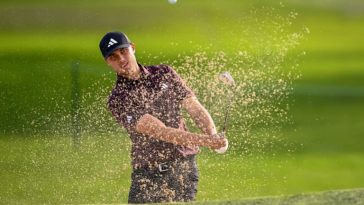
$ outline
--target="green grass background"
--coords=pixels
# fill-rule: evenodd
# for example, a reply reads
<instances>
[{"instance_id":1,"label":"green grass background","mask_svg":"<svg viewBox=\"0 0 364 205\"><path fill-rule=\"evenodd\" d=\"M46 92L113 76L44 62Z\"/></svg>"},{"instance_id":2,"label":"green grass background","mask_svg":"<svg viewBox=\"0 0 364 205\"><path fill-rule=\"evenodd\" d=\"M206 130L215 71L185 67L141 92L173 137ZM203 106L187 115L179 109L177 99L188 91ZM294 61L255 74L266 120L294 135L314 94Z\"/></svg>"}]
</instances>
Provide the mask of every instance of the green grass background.
<instances>
[{"instance_id":1,"label":"green grass background","mask_svg":"<svg viewBox=\"0 0 364 205\"><path fill-rule=\"evenodd\" d=\"M303 51L307 54L299 59L302 77L294 82L294 90L290 99L293 103L289 113L292 117L292 123L285 124L280 132L283 140L276 150L268 150L247 155L243 153L229 153L225 155L216 155L205 149L198 159L201 173L198 200L228 200L259 196L289 194L335 189L364 187L364 131L364 90L364 4L360 1L331 0L322 2L286 0L282 2L237 0L179 0L176 5L171 5L165 0L112 1L50 1L42 0L22 1L0 1L0 121L0 174L1 178L0 201L5 204L42 203L126 203L130 176L129 157L129 142L124 132L109 118L101 121L106 128L120 131L121 135L88 132L82 139L80 149L74 149L71 137L63 134L50 136L43 130L49 130L52 125L41 123L37 127L31 126L33 121L38 122L40 116L61 117L70 112L71 68L75 61L80 62L82 94L93 94L94 84L111 89L115 78L103 61L98 49L98 41L107 30L124 30L136 44L138 58L144 63L157 63L176 58L182 53L193 53L200 47L204 48L212 44L211 51L223 51L230 53L243 49L254 53L268 45L255 44L251 42L235 43L245 37L249 39L264 39L267 32L258 30L258 24L272 17L280 16L287 17L292 11L299 13L286 32L296 32L307 26L311 32L289 55L295 56Z\"/></svg>"}]
</instances>

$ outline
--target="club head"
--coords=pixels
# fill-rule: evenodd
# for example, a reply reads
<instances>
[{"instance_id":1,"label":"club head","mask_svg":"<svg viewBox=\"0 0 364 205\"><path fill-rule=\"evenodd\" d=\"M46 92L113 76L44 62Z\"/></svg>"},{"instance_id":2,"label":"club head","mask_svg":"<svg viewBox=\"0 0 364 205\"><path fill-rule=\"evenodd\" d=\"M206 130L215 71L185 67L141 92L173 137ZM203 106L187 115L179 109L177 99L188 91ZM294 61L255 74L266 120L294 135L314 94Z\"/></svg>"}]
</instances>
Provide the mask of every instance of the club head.
<instances>
[{"instance_id":1,"label":"club head","mask_svg":"<svg viewBox=\"0 0 364 205\"><path fill-rule=\"evenodd\" d=\"M230 73L226 71L221 73L220 73L218 77L218 79L224 83L225 84L231 86L235 84L235 82L233 78L230 74Z\"/></svg>"}]
</instances>

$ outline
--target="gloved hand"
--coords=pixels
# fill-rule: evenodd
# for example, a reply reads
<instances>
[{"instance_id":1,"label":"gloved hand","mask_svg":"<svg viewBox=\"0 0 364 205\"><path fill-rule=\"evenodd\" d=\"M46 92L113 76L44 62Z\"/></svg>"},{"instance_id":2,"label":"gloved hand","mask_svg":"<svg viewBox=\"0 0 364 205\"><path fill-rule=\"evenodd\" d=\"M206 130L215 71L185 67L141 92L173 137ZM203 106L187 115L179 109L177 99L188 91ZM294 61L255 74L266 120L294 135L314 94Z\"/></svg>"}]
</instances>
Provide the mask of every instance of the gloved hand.
<instances>
[{"instance_id":1,"label":"gloved hand","mask_svg":"<svg viewBox=\"0 0 364 205\"><path fill-rule=\"evenodd\" d=\"M228 141L226 137L225 138L225 133L223 132L221 133L219 133L212 136L218 138L223 138L225 146L222 147L217 149L214 149L217 153L222 154L226 152L228 148Z\"/></svg>"}]
</instances>

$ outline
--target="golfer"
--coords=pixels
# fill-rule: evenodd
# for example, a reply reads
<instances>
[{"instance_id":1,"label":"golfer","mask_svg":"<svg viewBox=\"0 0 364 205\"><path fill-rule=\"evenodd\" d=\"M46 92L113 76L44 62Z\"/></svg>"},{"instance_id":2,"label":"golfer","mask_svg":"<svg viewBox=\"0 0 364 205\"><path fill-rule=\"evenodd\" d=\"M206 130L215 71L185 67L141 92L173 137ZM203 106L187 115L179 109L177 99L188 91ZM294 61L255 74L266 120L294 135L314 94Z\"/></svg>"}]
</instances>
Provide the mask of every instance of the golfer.
<instances>
[{"instance_id":1,"label":"golfer","mask_svg":"<svg viewBox=\"0 0 364 205\"><path fill-rule=\"evenodd\" d=\"M121 125L127 130L132 142L131 156L132 162L132 178L128 201L130 203L150 203L194 200L197 191L198 173L195 156L199 151L199 147L204 146L219 151L226 151L228 142L224 136L218 135L212 118L206 110L199 102L192 91L186 85L176 72L169 65L145 66L138 64L135 54L135 46L126 35L120 32L108 32L101 40L99 46L106 63L116 72L117 77L116 84L109 97L108 106L112 114ZM198 134L187 132L181 113L181 107L186 110L204 134Z\"/></svg>"}]
</instances>

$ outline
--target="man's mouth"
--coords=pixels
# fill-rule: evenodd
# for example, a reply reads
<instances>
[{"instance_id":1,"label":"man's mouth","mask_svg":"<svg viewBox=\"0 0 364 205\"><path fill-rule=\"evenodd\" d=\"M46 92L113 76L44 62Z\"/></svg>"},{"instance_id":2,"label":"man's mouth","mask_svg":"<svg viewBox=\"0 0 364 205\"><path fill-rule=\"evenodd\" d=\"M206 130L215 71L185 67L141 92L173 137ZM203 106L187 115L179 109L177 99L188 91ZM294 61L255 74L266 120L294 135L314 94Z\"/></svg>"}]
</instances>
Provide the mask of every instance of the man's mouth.
<instances>
[{"instance_id":1,"label":"man's mouth","mask_svg":"<svg viewBox=\"0 0 364 205\"><path fill-rule=\"evenodd\" d=\"M128 66L128 62L126 62L122 64L119 66L124 69Z\"/></svg>"}]
</instances>

